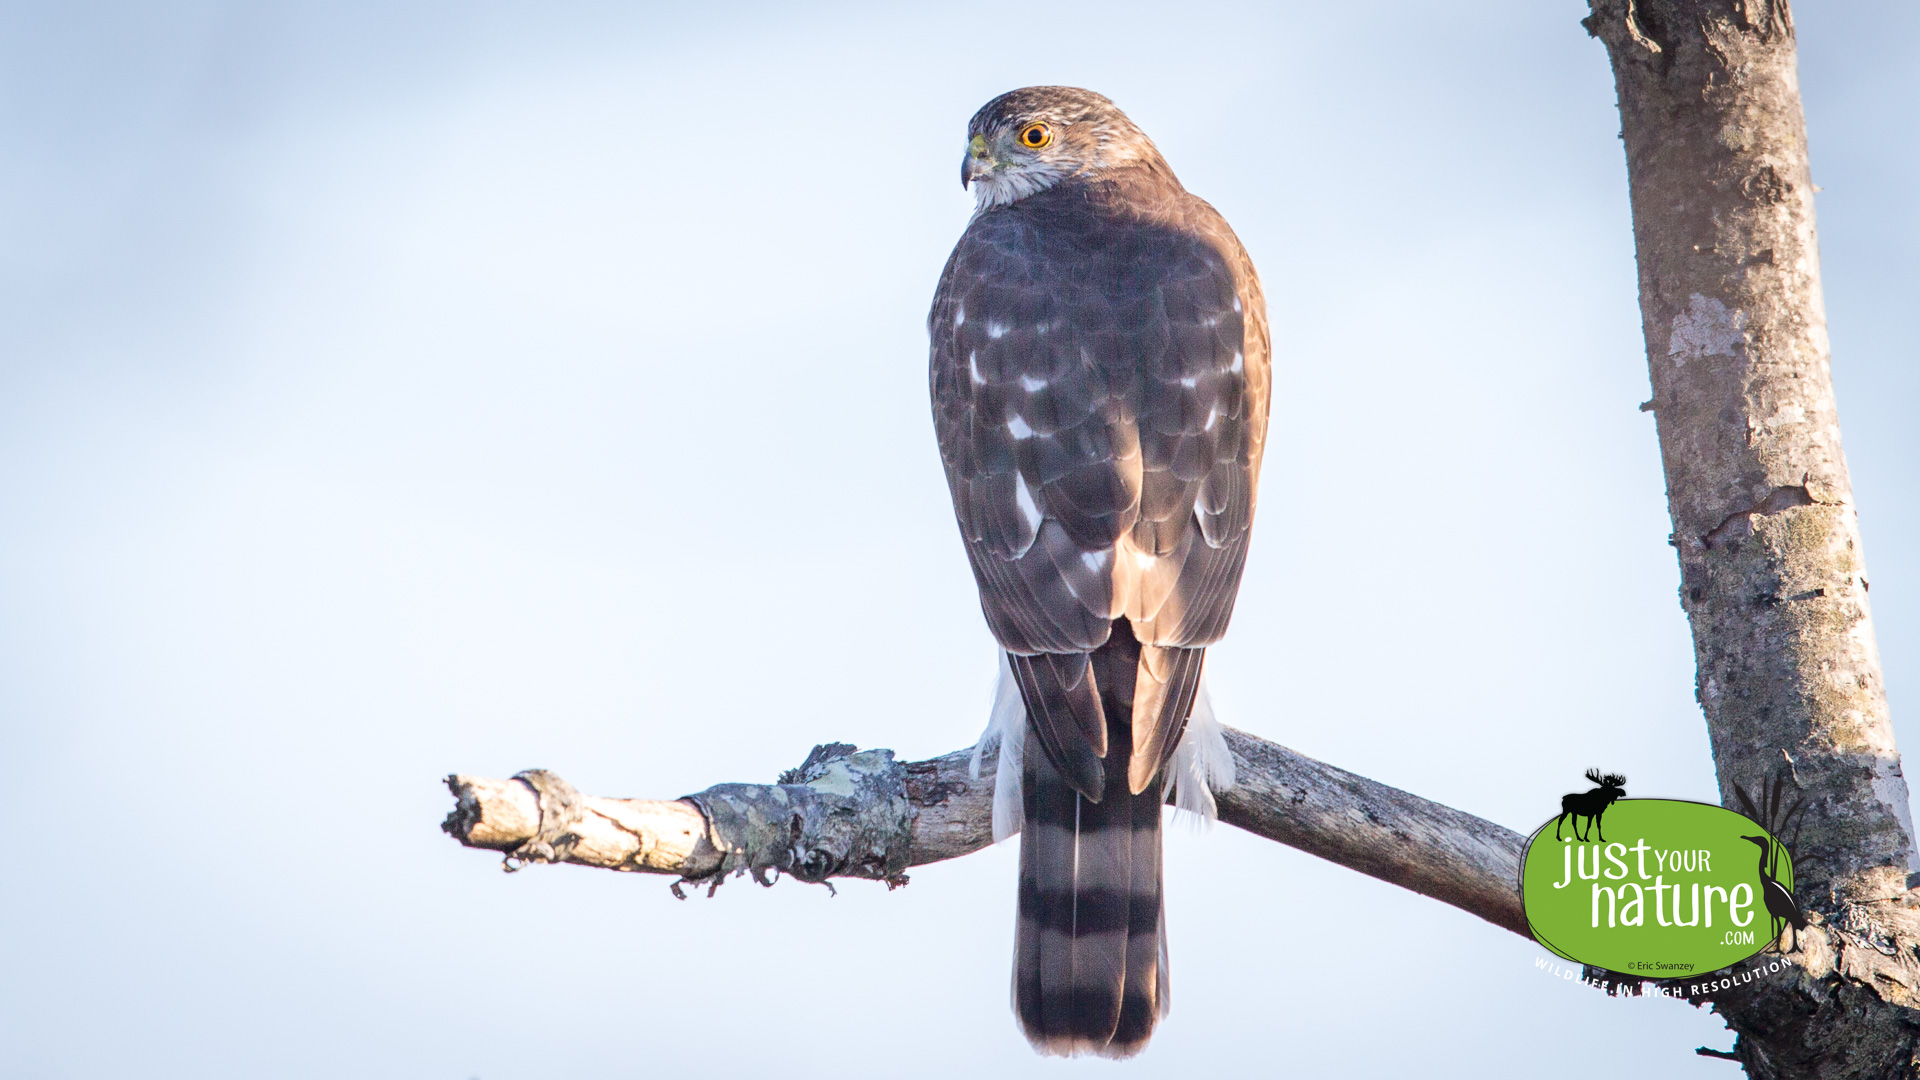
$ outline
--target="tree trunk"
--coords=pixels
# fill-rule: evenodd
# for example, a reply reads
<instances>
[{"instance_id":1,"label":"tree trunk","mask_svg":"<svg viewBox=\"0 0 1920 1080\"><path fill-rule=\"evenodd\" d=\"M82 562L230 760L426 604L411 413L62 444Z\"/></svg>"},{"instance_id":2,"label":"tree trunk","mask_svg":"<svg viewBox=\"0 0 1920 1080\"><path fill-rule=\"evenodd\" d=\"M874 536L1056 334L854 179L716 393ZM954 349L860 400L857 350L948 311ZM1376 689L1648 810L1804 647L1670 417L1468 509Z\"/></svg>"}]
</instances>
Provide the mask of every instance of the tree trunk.
<instances>
[{"instance_id":1,"label":"tree trunk","mask_svg":"<svg viewBox=\"0 0 1920 1080\"><path fill-rule=\"evenodd\" d=\"M1753 1077L1920 1077L1919 963L1920 911L1908 891L1913 843L1908 798L1887 709L1867 602L1867 581L1833 397L1792 21L1785 0L1591 0L1587 29L1606 44L1615 74L1629 176L1642 314L1657 424L1681 575L1680 600L1691 622L1697 662L1697 694L1708 724L1723 803L1741 809L1741 796L1776 782L1805 807L1785 836L1795 858L1796 898L1814 918L1784 975L1714 995L1714 1006L1738 1034L1735 1053Z\"/></svg>"}]
</instances>

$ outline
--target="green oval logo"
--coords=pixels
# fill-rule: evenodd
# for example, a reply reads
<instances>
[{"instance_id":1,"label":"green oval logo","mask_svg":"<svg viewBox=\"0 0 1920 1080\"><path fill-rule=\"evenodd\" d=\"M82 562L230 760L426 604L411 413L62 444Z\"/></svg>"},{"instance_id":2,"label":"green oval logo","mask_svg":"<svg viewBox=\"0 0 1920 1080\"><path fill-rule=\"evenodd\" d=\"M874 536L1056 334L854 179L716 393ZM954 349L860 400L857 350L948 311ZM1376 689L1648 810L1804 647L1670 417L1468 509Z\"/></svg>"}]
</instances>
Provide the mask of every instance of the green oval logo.
<instances>
[{"instance_id":1,"label":"green oval logo","mask_svg":"<svg viewBox=\"0 0 1920 1080\"><path fill-rule=\"evenodd\" d=\"M1616 798L1607 802L1599 819L1581 817L1575 808L1542 826L1530 840L1522 871L1522 900L1535 940L1562 958L1617 972L1653 978L1677 978L1727 967L1756 955L1780 937L1784 925L1800 920L1792 898L1792 860L1784 845L1747 816L1719 806L1678 800Z\"/></svg>"}]
</instances>

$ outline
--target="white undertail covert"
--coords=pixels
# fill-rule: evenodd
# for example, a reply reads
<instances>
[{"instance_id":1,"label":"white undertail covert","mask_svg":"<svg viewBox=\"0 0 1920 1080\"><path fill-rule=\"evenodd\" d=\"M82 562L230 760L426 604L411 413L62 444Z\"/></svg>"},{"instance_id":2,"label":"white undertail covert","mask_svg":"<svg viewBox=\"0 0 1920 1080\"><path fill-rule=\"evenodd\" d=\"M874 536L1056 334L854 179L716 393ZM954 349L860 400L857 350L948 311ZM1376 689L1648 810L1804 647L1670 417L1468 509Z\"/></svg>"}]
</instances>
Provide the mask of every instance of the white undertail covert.
<instances>
[{"instance_id":1,"label":"white undertail covert","mask_svg":"<svg viewBox=\"0 0 1920 1080\"><path fill-rule=\"evenodd\" d=\"M1165 770L1166 782L1172 785L1176 815L1202 827L1217 819L1216 793L1230 789L1235 783L1235 766L1210 697L1207 680L1203 672L1196 694L1188 725ZM981 779L986 755L998 749L994 778L993 837L997 843L1022 830L1022 777L1027 724L1025 707L1005 652L1001 652L988 722L974 748L970 768L972 779Z\"/></svg>"}]
</instances>

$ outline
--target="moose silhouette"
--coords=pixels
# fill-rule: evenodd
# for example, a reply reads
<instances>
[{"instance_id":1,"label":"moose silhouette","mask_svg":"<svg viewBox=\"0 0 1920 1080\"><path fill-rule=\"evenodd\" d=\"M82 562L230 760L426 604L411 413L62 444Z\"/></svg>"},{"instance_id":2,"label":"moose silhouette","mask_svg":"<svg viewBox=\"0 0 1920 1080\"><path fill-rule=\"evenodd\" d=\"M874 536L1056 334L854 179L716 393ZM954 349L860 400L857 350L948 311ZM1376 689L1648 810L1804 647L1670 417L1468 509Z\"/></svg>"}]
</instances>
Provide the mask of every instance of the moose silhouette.
<instances>
[{"instance_id":1,"label":"moose silhouette","mask_svg":"<svg viewBox=\"0 0 1920 1080\"><path fill-rule=\"evenodd\" d=\"M1583 817L1589 824L1589 835L1597 833L1599 841L1605 843L1601 820L1607 808L1625 795L1626 778L1619 774L1602 774L1598 768L1592 768L1585 773L1586 779L1599 786L1585 793L1571 793L1564 796L1562 802L1563 811L1555 822L1556 841L1561 839L1560 831L1561 823L1571 819L1575 838L1582 842L1588 841L1589 836L1580 834L1580 822Z\"/></svg>"}]
</instances>

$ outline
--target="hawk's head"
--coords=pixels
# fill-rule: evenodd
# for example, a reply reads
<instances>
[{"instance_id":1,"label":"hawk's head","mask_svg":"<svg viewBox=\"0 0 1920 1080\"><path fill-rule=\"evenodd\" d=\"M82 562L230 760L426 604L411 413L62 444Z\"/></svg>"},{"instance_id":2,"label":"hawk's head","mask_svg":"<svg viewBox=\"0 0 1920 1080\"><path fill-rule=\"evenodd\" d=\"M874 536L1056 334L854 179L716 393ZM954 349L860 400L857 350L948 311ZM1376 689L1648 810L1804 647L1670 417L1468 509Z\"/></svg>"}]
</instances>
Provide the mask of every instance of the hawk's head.
<instances>
[{"instance_id":1,"label":"hawk's head","mask_svg":"<svg viewBox=\"0 0 1920 1080\"><path fill-rule=\"evenodd\" d=\"M1013 90L986 103L968 124L969 142L962 169L963 186L972 185L979 209L1002 206L1044 190L1067 177L1088 175L1120 166L1150 162L1163 164L1154 145L1108 98L1090 91L1071 87L1041 86Z\"/></svg>"}]
</instances>

